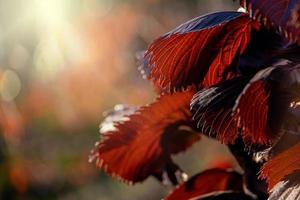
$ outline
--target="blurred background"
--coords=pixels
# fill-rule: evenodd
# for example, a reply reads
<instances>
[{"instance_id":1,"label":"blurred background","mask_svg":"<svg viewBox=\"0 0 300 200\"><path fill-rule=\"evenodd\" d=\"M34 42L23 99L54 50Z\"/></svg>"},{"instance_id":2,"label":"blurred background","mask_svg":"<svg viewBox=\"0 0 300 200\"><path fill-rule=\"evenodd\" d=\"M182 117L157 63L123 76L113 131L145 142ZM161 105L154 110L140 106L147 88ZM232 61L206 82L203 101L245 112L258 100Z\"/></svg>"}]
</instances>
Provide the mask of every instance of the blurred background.
<instances>
[{"instance_id":1,"label":"blurred background","mask_svg":"<svg viewBox=\"0 0 300 200\"><path fill-rule=\"evenodd\" d=\"M202 14L215 11L236 9L238 5L229 0L112 0L0 0L0 196L0 200L29 200L42 199L81 200L142 199L147 200L160 199L166 195L170 189L161 185L151 178L143 183L130 187L116 181L95 169L94 165L88 163L88 155L94 144L99 139L98 128L104 111L113 108L114 104L122 103L142 105L151 102L155 97L151 84L140 76L136 66L136 53L145 49L152 40L183 22ZM190 175L209 167L234 162L225 147L207 139L204 139L187 152L179 155L175 158Z\"/></svg>"}]
</instances>

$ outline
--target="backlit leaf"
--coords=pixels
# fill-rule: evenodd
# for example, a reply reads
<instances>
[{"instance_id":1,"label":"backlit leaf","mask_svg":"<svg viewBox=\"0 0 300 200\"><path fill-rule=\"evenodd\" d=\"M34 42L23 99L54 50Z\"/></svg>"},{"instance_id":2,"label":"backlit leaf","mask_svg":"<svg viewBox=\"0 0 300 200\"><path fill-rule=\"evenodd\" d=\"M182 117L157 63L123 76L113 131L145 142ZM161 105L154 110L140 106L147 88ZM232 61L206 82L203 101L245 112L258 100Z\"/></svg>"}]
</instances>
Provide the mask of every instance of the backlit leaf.
<instances>
[{"instance_id":1,"label":"backlit leaf","mask_svg":"<svg viewBox=\"0 0 300 200\"><path fill-rule=\"evenodd\" d=\"M250 35L256 24L250 20L247 14L236 12L219 12L196 18L184 24L155 40L149 47L144 56L142 71L154 82L156 86L162 90L173 91L173 89L179 89L193 84L205 86L210 86L218 82L223 79L234 76L229 69L236 57L244 52L250 39Z\"/></svg>"},{"instance_id":2,"label":"backlit leaf","mask_svg":"<svg viewBox=\"0 0 300 200\"><path fill-rule=\"evenodd\" d=\"M236 191L242 191L243 182L242 177L239 173L230 170L220 169L210 169L196 175L191 178L186 182L178 186L165 200L185 200L195 198L201 195L206 195L213 192L217 192L229 190Z\"/></svg>"},{"instance_id":3,"label":"backlit leaf","mask_svg":"<svg viewBox=\"0 0 300 200\"><path fill-rule=\"evenodd\" d=\"M286 177L290 175L299 170L300 170L300 143L298 143L285 151L276 156L269 161L263 166L261 174L261 177L266 178L269 184L269 189L272 189L275 185L281 181L285 180Z\"/></svg>"},{"instance_id":4,"label":"backlit leaf","mask_svg":"<svg viewBox=\"0 0 300 200\"><path fill-rule=\"evenodd\" d=\"M298 0L242 0L241 5L248 11L250 16L259 21L263 22L264 24L271 25L278 29L278 30L284 37L290 41L297 41L299 44L300 24L300 1Z\"/></svg>"},{"instance_id":5,"label":"backlit leaf","mask_svg":"<svg viewBox=\"0 0 300 200\"><path fill-rule=\"evenodd\" d=\"M97 167L104 170L109 174L126 182L131 183L142 181L151 175L163 181L163 176L165 172L173 184L177 184L177 178L182 175L179 168L171 159L171 155L185 150L200 139L200 135L193 130L191 122L191 114L189 110L189 104L192 97L195 92L192 88L186 91L175 93L172 95L163 95L150 105L137 108L135 112L125 116L120 115L119 121L113 121L114 129L105 129L101 132L102 136L100 143L96 145L96 147L91 157L96 163ZM109 124L112 121L108 120Z\"/></svg>"}]
</instances>

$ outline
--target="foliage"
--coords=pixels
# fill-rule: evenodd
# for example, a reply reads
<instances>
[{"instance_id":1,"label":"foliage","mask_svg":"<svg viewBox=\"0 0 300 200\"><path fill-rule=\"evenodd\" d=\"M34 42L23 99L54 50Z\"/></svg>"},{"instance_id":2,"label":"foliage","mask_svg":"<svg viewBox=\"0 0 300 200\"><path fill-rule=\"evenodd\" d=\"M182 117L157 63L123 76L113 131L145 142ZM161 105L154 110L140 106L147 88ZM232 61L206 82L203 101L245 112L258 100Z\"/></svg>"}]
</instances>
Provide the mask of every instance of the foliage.
<instances>
[{"instance_id":1,"label":"foliage","mask_svg":"<svg viewBox=\"0 0 300 200\"><path fill-rule=\"evenodd\" d=\"M110 175L131 184L143 181L151 175L163 183L171 183L178 187L165 199L298 199L300 195L299 171L300 167L299 157L300 137L299 133L300 65L299 11L300 1L282 0L278 1L272 0L261 1L255 0L242 0L240 11L217 12L196 18L183 24L153 41L142 57L140 71L152 82L160 97L154 102L146 106L138 107L123 106L108 115L101 125L101 137L91 156L91 161L95 161L97 167L104 170ZM243 170L243 175L228 169L211 169L186 180L186 175L180 167L171 160L172 155L185 150L200 138L200 134L209 136L227 145ZM257 175L262 169L261 176Z\"/></svg>"}]
</instances>

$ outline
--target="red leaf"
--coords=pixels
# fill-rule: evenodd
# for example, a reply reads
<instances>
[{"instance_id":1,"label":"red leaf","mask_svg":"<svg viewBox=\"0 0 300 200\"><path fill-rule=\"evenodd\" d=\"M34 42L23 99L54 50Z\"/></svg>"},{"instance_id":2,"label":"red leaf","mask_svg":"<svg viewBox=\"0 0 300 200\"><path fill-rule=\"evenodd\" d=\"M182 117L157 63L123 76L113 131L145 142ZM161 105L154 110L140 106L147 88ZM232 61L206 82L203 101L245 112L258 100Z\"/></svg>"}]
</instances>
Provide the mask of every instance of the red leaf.
<instances>
[{"instance_id":1,"label":"red leaf","mask_svg":"<svg viewBox=\"0 0 300 200\"><path fill-rule=\"evenodd\" d=\"M243 90L245 86L248 82L250 78L246 77L235 77L235 78L222 82L213 86L209 88L205 88L196 93L193 98L191 104L191 109L194 114L193 118L197 123L197 127L205 134L211 137L214 137L225 143L233 143L238 136L239 130L236 122L232 116L232 109L239 95Z\"/></svg>"},{"instance_id":2,"label":"red leaf","mask_svg":"<svg viewBox=\"0 0 300 200\"><path fill-rule=\"evenodd\" d=\"M283 124L286 124L286 120L288 116L290 103L299 99L299 95L294 92L300 85L299 66L288 62L284 62L261 70L253 77L237 99L236 104L233 109L233 117L234 117L238 127L241 128L242 135L246 144L264 144L268 143L273 139L277 137Z\"/></svg>"},{"instance_id":3,"label":"red leaf","mask_svg":"<svg viewBox=\"0 0 300 200\"><path fill-rule=\"evenodd\" d=\"M217 112L204 112L201 117L203 121L199 121L198 123L202 123L202 125L200 125L202 132L211 137L215 137L223 143L227 144L229 143L233 143L238 136L238 129L231 115L231 109L225 109L227 108L223 109L222 109Z\"/></svg>"},{"instance_id":4,"label":"red leaf","mask_svg":"<svg viewBox=\"0 0 300 200\"><path fill-rule=\"evenodd\" d=\"M171 160L170 155L176 153L186 150L191 145L200 139L200 135L192 130L190 121L191 115L189 108L190 101L195 91L191 89L184 92L176 93L172 95L163 95L150 105L138 108L135 113L128 115L127 118L121 117L119 122L113 122L114 128L109 130L102 132L102 138L92 155L92 159L96 161L97 167L106 171L107 173L124 181L132 183L142 181L152 174L161 180L163 171L166 170L172 182L177 182L171 179L176 175L169 173L175 173L178 168Z\"/></svg>"},{"instance_id":5,"label":"red leaf","mask_svg":"<svg viewBox=\"0 0 300 200\"><path fill-rule=\"evenodd\" d=\"M237 126L242 128L242 132L245 143L249 144L250 143L256 143L263 144L267 143L269 138L267 135L267 128L268 106L268 101L269 95L265 89L266 86L264 81L258 80L259 81L252 82L248 84L243 92L237 101L237 106L234 110L234 117L237 122Z\"/></svg>"},{"instance_id":6,"label":"red leaf","mask_svg":"<svg viewBox=\"0 0 300 200\"><path fill-rule=\"evenodd\" d=\"M247 145L253 144L265 144L277 137L280 129L285 122L288 115L290 103L297 100L296 85L299 89L300 78L299 73L299 66L292 63L283 62L259 71L252 78L248 75L236 77L229 80L223 81L211 87L202 89L194 95L191 104L191 109L194 114L193 119L197 122L197 126L204 134L215 137L225 143L233 143L240 132L242 134L244 141Z\"/></svg>"},{"instance_id":7,"label":"red leaf","mask_svg":"<svg viewBox=\"0 0 300 200\"><path fill-rule=\"evenodd\" d=\"M276 27L279 31L286 39L300 43L299 37L300 31L300 1L298 0L241 0L241 4L250 14L250 16L259 21L263 21L266 24L271 24Z\"/></svg>"},{"instance_id":8,"label":"red leaf","mask_svg":"<svg viewBox=\"0 0 300 200\"><path fill-rule=\"evenodd\" d=\"M280 199L289 200L295 200L299 199L300 195L300 173L298 172L292 174L287 177L287 180L282 181L275 185L273 189L272 189L269 197L268 200L276 200Z\"/></svg>"},{"instance_id":9,"label":"red leaf","mask_svg":"<svg viewBox=\"0 0 300 200\"><path fill-rule=\"evenodd\" d=\"M261 172L261 176L262 178L266 178L269 184L269 189L272 189L275 185L281 181L286 177L290 175L296 171L300 170L300 143L298 143L287 150L281 153L273 158L264 165Z\"/></svg>"},{"instance_id":10,"label":"red leaf","mask_svg":"<svg viewBox=\"0 0 300 200\"><path fill-rule=\"evenodd\" d=\"M254 143L255 144L265 144L269 142L273 135L270 133L268 121L269 113L269 104L270 88L267 87L270 81L269 80L273 71L274 71L275 67L269 67L258 72L250 81L246 86L237 99L234 107L233 108L233 117L237 123L237 125L241 130L244 141L247 145Z\"/></svg>"},{"instance_id":11,"label":"red leaf","mask_svg":"<svg viewBox=\"0 0 300 200\"><path fill-rule=\"evenodd\" d=\"M220 169L210 169L198 174L194 176L188 181L183 184L178 186L165 200L185 200L197 197L210 193L214 192L231 190L236 191L243 191L243 185L242 176L236 172L228 170Z\"/></svg>"},{"instance_id":12,"label":"red leaf","mask_svg":"<svg viewBox=\"0 0 300 200\"><path fill-rule=\"evenodd\" d=\"M145 54L144 66L143 71L145 71L149 79L152 79L156 86L162 90L173 91L173 89L179 89L193 84L205 86L210 86L218 82L224 78L232 77L234 74L225 72L233 63L235 58L244 52L250 39L251 30L255 27L253 22L249 19L248 15L237 12L220 12L196 18L180 26L174 30L164 35L153 42L150 46Z\"/></svg>"}]
</instances>

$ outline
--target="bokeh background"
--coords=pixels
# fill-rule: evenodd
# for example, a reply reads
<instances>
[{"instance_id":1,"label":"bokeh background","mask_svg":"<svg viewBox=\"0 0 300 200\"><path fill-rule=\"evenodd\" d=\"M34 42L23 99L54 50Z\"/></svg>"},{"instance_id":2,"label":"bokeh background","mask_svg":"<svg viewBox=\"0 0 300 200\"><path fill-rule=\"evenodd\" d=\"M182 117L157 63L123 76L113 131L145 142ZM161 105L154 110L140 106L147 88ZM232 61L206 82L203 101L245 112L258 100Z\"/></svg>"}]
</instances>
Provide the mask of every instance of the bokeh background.
<instances>
[{"instance_id":1,"label":"bokeh background","mask_svg":"<svg viewBox=\"0 0 300 200\"><path fill-rule=\"evenodd\" d=\"M98 129L104 111L113 108L114 104L122 103L142 105L151 102L155 95L150 83L141 77L136 66L136 53L145 49L152 40L183 22L202 14L215 11L236 9L238 5L230 0L102 0L0 0L0 196L0 200L34 200L42 199L81 200L142 199L147 200L160 199L166 195L171 188L161 185L155 180L151 178L144 182L131 187L112 179L88 163L88 155L94 144L99 138ZM228 162L235 166L233 159L225 147L207 139L204 139L187 152L179 155L175 158L188 173L192 175L203 169Z\"/></svg>"}]
</instances>

